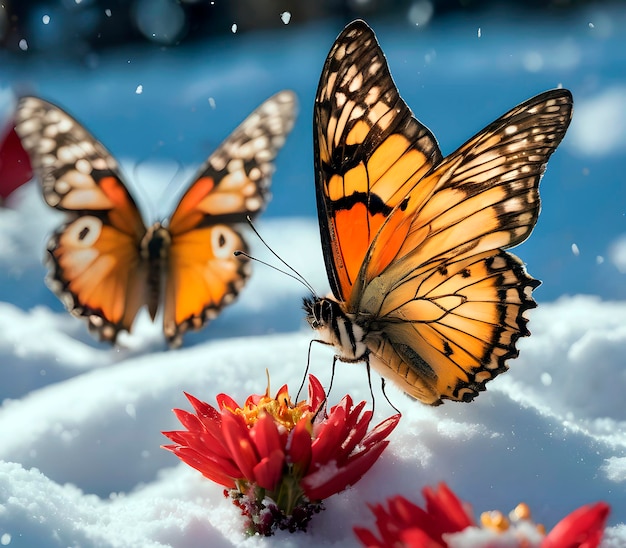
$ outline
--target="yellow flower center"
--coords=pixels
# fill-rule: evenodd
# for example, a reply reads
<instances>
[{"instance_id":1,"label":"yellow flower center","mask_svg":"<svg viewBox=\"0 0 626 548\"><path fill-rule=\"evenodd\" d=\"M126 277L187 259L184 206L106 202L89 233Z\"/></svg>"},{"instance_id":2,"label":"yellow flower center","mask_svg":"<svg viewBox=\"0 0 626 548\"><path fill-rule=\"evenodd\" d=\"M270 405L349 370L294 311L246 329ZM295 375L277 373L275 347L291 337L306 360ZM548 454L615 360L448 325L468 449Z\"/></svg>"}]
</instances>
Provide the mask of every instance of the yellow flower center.
<instances>
[{"instance_id":1,"label":"yellow flower center","mask_svg":"<svg viewBox=\"0 0 626 548\"><path fill-rule=\"evenodd\" d=\"M250 397L243 407L233 410L233 412L242 416L249 427L253 426L260 416L267 413L272 416L275 421L284 427L287 431L291 431L295 426L303 417L312 416L313 412L306 400L293 404L286 389L278 393L275 399L269 395L269 385L267 392L257 403L253 403Z\"/></svg>"},{"instance_id":2,"label":"yellow flower center","mask_svg":"<svg viewBox=\"0 0 626 548\"><path fill-rule=\"evenodd\" d=\"M508 518L498 511L482 512L480 519L483 527L502 533L509 529L511 523L516 523L520 521L531 521L532 519L530 508L526 503L521 503L512 511L511 511ZM540 524L536 524L535 526L538 532L544 535L546 534L545 527Z\"/></svg>"},{"instance_id":3,"label":"yellow flower center","mask_svg":"<svg viewBox=\"0 0 626 548\"><path fill-rule=\"evenodd\" d=\"M509 527L509 522L505 516L499 511L491 511L487 512L483 512L480 517L483 527L499 532L505 532Z\"/></svg>"}]
</instances>

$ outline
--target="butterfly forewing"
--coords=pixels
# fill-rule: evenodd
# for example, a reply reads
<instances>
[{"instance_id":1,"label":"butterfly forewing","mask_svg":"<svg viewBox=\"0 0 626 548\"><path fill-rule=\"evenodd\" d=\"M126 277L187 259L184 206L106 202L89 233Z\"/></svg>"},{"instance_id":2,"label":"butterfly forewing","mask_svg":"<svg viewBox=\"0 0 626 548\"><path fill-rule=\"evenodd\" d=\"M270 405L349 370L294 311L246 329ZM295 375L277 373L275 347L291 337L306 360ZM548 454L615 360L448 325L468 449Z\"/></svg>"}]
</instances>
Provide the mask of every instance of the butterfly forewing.
<instances>
[{"instance_id":1,"label":"butterfly forewing","mask_svg":"<svg viewBox=\"0 0 626 548\"><path fill-rule=\"evenodd\" d=\"M397 237L397 225L406 226L406 238L394 260L411 253L413 263L426 263L467 253L479 253L485 250L511 247L520 243L528 237L536 223L540 208L539 182L549 158L563 138L571 118L573 101L570 91L559 89L543 93L519 105L490 125L449 156L427 176L408 194L404 210L398 209L389 217L395 217L380 234L380 238ZM366 276L369 280L379 273L374 268ZM424 194L431 196L425 202Z\"/></svg>"},{"instance_id":2,"label":"butterfly forewing","mask_svg":"<svg viewBox=\"0 0 626 548\"><path fill-rule=\"evenodd\" d=\"M48 243L50 273L47 278L48 284L74 315L85 317L102 340L115 341L119 330L129 330L138 311L147 301L145 282L145 270L137 252L138 244L145 234L146 229L135 203L122 182L116 162L106 149L75 120L56 106L35 97L25 97L19 102L16 118L16 130L32 160L35 171L42 184L44 198L49 205L68 214L68 222L53 233Z\"/></svg>"},{"instance_id":3,"label":"butterfly forewing","mask_svg":"<svg viewBox=\"0 0 626 548\"><path fill-rule=\"evenodd\" d=\"M315 108L317 191L321 233L327 270L339 308L326 307L342 317L343 332L338 331L336 318L320 317L314 303L307 308L314 328L325 330L323 340L338 347L340 360L367 359L377 370L415 398L435 406L445 399L469 401L485 388L485 383L507 369L506 360L517 356L516 340L529 334L525 312L536 306L531 291L540 283L529 276L520 260L503 250L526 240L536 223L540 207L538 187L547 162L565 134L572 115L572 95L565 89L550 90L521 104L485 128L451 155L442 159L433 136L411 114L399 97L379 46L366 24L358 20L346 27L331 50L321 78ZM354 350L364 344L368 351L358 355ZM372 108L367 97L376 97ZM375 75L367 71L374 64ZM405 128L420 128L412 133Z\"/></svg>"},{"instance_id":4,"label":"butterfly forewing","mask_svg":"<svg viewBox=\"0 0 626 548\"><path fill-rule=\"evenodd\" d=\"M164 331L169 341L176 345L187 328L197 329L216 316L223 307L234 300L250 275L248 260L244 255L233 256L236 250L247 251L247 246L239 231L231 225L246 222L246 216L253 217L263 210L269 197L270 178L274 170L274 160L294 124L296 111L296 98L292 92L282 91L267 100L243 121L209 158L200 169L188 191L183 196L168 225L172 240L164 300Z\"/></svg>"},{"instance_id":5,"label":"butterfly forewing","mask_svg":"<svg viewBox=\"0 0 626 548\"><path fill-rule=\"evenodd\" d=\"M356 22L341 33L326 60L317 92L314 109L314 138L317 198L321 236L328 274L333 292L337 298L345 299L351 292L366 252L375 235L393 208L399 204L413 185L434 165L440 161L441 155L435 139L428 129L415 119L407 105L400 97L390 74L386 60L373 32L363 22Z\"/></svg>"}]
</instances>

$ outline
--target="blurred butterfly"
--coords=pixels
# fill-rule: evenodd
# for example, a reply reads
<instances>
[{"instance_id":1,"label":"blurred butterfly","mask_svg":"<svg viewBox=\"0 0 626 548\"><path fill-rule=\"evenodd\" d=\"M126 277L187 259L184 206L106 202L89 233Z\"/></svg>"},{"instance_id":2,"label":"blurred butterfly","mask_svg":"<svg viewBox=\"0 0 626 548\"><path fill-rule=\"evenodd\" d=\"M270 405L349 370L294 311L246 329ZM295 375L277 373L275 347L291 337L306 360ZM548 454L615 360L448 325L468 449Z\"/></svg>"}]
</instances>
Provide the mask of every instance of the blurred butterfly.
<instances>
[{"instance_id":1,"label":"blurred butterfly","mask_svg":"<svg viewBox=\"0 0 626 548\"><path fill-rule=\"evenodd\" d=\"M333 297L304 300L308 323L319 332L320 342L335 346L338 360L349 362L365 361L412 397L434 406L446 399L470 402L485 387L485 383L507 369L506 360L518 356L517 338L529 335L525 311L536 306L530 292L541 283L528 275L520 259L503 250L525 241L536 223L540 207L538 185L547 161L563 138L571 118L573 101L569 90L550 90L522 103L484 129L444 159L433 134L415 118L400 96L373 31L361 20L348 25L335 42L324 65L314 105L314 146L317 201L322 247Z\"/></svg>"},{"instance_id":2,"label":"blurred butterfly","mask_svg":"<svg viewBox=\"0 0 626 548\"><path fill-rule=\"evenodd\" d=\"M146 226L135 203L124 183L116 160L85 128L58 107L35 97L24 97L17 107L16 130L32 160L35 172L42 184L44 198L48 205L67 214L67 222L55 231L48 243L49 267L48 283L73 315L84 318L101 339L114 343L120 331L129 331L139 310L146 305L153 321L161 305L163 309L163 330L170 347L180 346L185 331L202 327L236 297L250 275L250 266L245 256L234 257L233 252L248 247L235 225L260 212L268 201L270 178L274 168L272 162L294 123L296 100L292 91L282 91L262 103L220 146L199 169L168 221Z\"/></svg>"}]
</instances>

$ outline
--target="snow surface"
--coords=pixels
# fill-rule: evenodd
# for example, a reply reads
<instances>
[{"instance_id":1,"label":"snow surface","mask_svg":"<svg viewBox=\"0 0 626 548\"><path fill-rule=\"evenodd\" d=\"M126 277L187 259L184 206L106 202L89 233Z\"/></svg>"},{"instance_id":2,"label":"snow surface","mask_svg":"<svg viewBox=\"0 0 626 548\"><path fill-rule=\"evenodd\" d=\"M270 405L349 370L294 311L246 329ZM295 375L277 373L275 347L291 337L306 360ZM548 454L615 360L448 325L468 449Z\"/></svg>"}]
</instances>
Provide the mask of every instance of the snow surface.
<instances>
[{"instance_id":1,"label":"snow surface","mask_svg":"<svg viewBox=\"0 0 626 548\"><path fill-rule=\"evenodd\" d=\"M551 162L541 190L545 205L535 234L517 252L544 284L536 293L540 308L531 312L531 337L520 342L521 356L472 403L427 408L388 388L388 394L404 415L385 453L367 476L353 488L326 501L326 511L314 517L307 534L278 533L271 539L243 537L239 512L212 483L159 447L168 441L159 432L179 428L171 408L189 408L183 390L211 403L223 391L242 401L248 394L264 392L268 368L274 390L286 382L295 392L304 372L311 332L305 324L299 301L307 292L294 281L259 265L240 299L202 332L186 336L183 349L167 352L160 328L141 315L134 331L117 350L93 341L83 323L69 316L43 283L45 268L40 264L47 235L63 217L44 206L35 183L24 186L0 216L0 546L35 547L353 546L352 526L374 524L367 505L400 493L419 502L422 487L444 481L479 513L493 508L507 512L522 500L529 504L536 520L551 527L570 510L603 499L613 507L604 546L626 546L626 310L624 206L624 35L616 32L626 20L624 9L612 13L593 8L568 20L518 23L485 18L429 27L420 35L395 34L394 25L370 22L378 33L403 96L440 139L445 153L518 101L563 82L573 90L577 108L571 130ZM69 108L119 157L136 183L135 194L142 207L167 212L175 198L161 202L158 191L141 183L158 177L165 187L179 169L147 160L157 143L192 170L203 158L199 143L211 149L252 108L281 87L295 87L302 102L302 117L278 159L273 201L258 226L265 239L323 295L327 288L314 209L310 144L310 107L321 64L342 23L336 22L321 29L289 26L286 44L271 37L236 35L237 42L219 41L216 50L169 50L151 55L126 53L95 59L91 70L49 64L7 66L0 84L29 81L36 92ZM357 400L370 398L364 366L339 364L330 398L333 404L348 392ZM314 345L310 369L325 385L330 381L331 351ZM375 381L376 421L392 414ZM254 254L267 260L267 252L250 236ZM461 96L476 107L459 107ZM269 68L258 58L275 59Z\"/></svg>"},{"instance_id":2,"label":"snow surface","mask_svg":"<svg viewBox=\"0 0 626 548\"><path fill-rule=\"evenodd\" d=\"M92 340L82 322L42 304L25 310L17 303L22 292L45 292L39 260L45 228L56 223L59 216L41 204L35 184L27 184L11 209L0 211L0 233L5 241L0 257L3 270L11 269L15 302L0 302L0 384L4 401L0 411L0 544L15 546L344 546L354 544L351 525L373 523L365 502L379 502L398 492L419 501L421 487L445 481L478 512L490 509L511 510L520 500L529 503L536 519L550 527L571 510L590 501L605 500L613 507L606 547L626 544L626 493L626 426L624 351L626 347L626 303L579 295L541 304L531 315L532 337L521 342L521 356L471 405L448 403L438 408L423 407L390 388L388 394L404 415L386 452L368 475L352 489L326 500L326 511L314 517L307 535L280 532L272 539L242 537L240 515L221 490L158 446L167 441L159 432L179 427L170 409L176 407L188 408L183 389L213 404L216 393L225 392L242 401L248 394L264 392L267 368L274 389L286 382L295 392L303 374L311 332L303 323L298 300L305 292L299 284L259 265L238 302L180 351L166 351L159 328L143 314L133 335L126 337L123 348L112 350ZM259 222L261 233L316 287L325 290L323 264L310 259L321 254L316 223L306 219L276 219ZM365 370L361 365L338 365L330 402L349 392L357 400L370 399ZM325 347L313 346L312 371L327 385L332 353ZM375 384L378 420L392 413ZM251 238L255 254L265 258L265 251Z\"/></svg>"}]
</instances>

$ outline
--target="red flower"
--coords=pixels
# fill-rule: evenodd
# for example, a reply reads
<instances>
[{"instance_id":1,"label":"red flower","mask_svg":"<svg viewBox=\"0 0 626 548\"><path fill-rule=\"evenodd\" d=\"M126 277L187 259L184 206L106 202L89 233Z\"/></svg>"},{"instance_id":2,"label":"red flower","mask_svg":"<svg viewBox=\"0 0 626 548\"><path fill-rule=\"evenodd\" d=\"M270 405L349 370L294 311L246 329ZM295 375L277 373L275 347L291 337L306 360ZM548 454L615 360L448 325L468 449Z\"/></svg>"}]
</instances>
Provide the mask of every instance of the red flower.
<instances>
[{"instance_id":1,"label":"red flower","mask_svg":"<svg viewBox=\"0 0 626 548\"><path fill-rule=\"evenodd\" d=\"M370 506L376 519L376 525L380 538L368 529L355 527L355 534L362 544L369 548L446 548L451 545L490 548L502 546L525 548L596 548L600 543L610 509L608 505L602 502L582 507L574 511L558 523L546 537L543 526L532 523L529 507L522 503L506 518L501 512L486 512L481 515L481 527L475 523L468 504L461 501L445 484L441 483L436 491L427 487L422 491L426 502L425 510L399 495L387 500L387 508L381 505Z\"/></svg>"},{"instance_id":2,"label":"red flower","mask_svg":"<svg viewBox=\"0 0 626 548\"><path fill-rule=\"evenodd\" d=\"M366 402L354 406L350 396L346 396L325 415L324 408L326 397L323 387L315 377L309 376L309 400L292 404L285 384L273 399L268 394L250 396L242 407L227 395L221 394L217 397L218 409L187 394L196 414L177 409L173 411L187 430L163 433L175 444L163 446L206 477L227 488L230 495L250 520L248 527L251 533L271 534L277 527L290 530L305 529L313 513L321 509L321 501L357 482L378 458L388 443L387 437L398 423L400 415L394 415L368 431L373 412L363 410Z\"/></svg>"},{"instance_id":3,"label":"red flower","mask_svg":"<svg viewBox=\"0 0 626 548\"><path fill-rule=\"evenodd\" d=\"M29 157L22 145L20 140L15 131L12 120L0 133L0 203L17 188L28 181L32 178L32 170Z\"/></svg>"},{"instance_id":4,"label":"red flower","mask_svg":"<svg viewBox=\"0 0 626 548\"><path fill-rule=\"evenodd\" d=\"M379 541L368 529L355 527L355 533L364 546L373 547L402 546L437 548L448 546L443 539L443 534L459 532L475 524L469 509L444 483L440 483L437 490L427 487L422 492L427 505L425 510L401 496L393 497L387 500L388 510L382 505L369 506L376 517L376 524L382 537Z\"/></svg>"}]
</instances>

